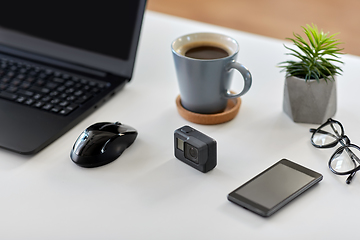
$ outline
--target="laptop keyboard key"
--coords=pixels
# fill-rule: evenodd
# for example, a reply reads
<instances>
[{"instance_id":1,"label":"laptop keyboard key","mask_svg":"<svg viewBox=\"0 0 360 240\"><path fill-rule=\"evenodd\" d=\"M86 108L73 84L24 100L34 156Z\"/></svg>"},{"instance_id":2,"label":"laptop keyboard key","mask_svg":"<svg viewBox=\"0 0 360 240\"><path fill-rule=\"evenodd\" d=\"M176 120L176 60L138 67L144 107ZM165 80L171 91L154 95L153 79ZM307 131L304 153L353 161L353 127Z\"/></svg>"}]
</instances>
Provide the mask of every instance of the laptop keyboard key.
<instances>
[{"instance_id":1,"label":"laptop keyboard key","mask_svg":"<svg viewBox=\"0 0 360 240\"><path fill-rule=\"evenodd\" d=\"M49 102L52 104L57 104L62 100L58 99L53 99Z\"/></svg>"},{"instance_id":2,"label":"laptop keyboard key","mask_svg":"<svg viewBox=\"0 0 360 240\"><path fill-rule=\"evenodd\" d=\"M53 92L50 92L49 96L54 97L59 95L59 92L55 91L51 91Z\"/></svg>"},{"instance_id":3,"label":"laptop keyboard key","mask_svg":"<svg viewBox=\"0 0 360 240\"><path fill-rule=\"evenodd\" d=\"M13 72L8 72L7 76L10 78L11 78L16 74Z\"/></svg>"},{"instance_id":4,"label":"laptop keyboard key","mask_svg":"<svg viewBox=\"0 0 360 240\"><path fill-rule=\"evenodd\" d=\"M76 100L76 103L82 104L83 103L90 99L92 96L93 95L88 94L84 94L86 95L83 95Z\"/></svg>"},{"instance_id":5,"label":"laptop keyboard key","mask_svg":"<svg viewBox=\"0 0 360 240\"><path fill-rule=\"evenodd\" d=\"M76 100L76 97L74 96L70 96L66 97L67 102L68 101L71 101L72 102Z\"/></svg>"},{"instance_id":6,"label":"laptop keyboard key","mask_svg":"<svg viewBox=\"0 0 360 240\"><path fill-rule=\"evenodd\" d=\"M51 99L51 97L47 96L45 96L40 100L44 102L49 102Z\"/></svg>"},{"instance_id":7,"label":"laptop keyboard key","mask_svg":"<svg viewBox=\"0 0 360 240\"><path fill-rule=\"evenodd\" d=\"M64 93L63 92L60 96L60 98L64 99L68 97L68 95Z\"/></svg>"},{"instance_id":8,"label":"laptop keyboard key","mask_svg":"<svg viewBox=\"0 0 360 240\"><path fill-rule=\"evenodd\" d=\"M65 86L61 86L57 88L57 91L62 92L67 88Z\"/></svg>"},{"instance_id":9,"label":"laptop keyboard key","mask_svg":"<svg viewBox=\"0 0 360 240\"><path fill-rule=\"evenodd\" d=\"M35 94L33 97L33 99L38 100L43 96L40 94Z\"/></svg>"},{"instance_id":10,"label":"laptop keyboard key","mask_svg":"<svg viewBox=\"0 0 360 240\"><path fill-rule=\"evenodd\" d=\"M59 113L62 115L68 115L72 110L65 108L66 109L62 109Z\"/></svg>"},{"instance_id":11,"label":"laptop keyboard key","mask_svg":"<svg viewBox=\"0 0 360 240\"><path fill-rule=\"evenodd\" d=\"M50 104L46 104L41 108L45 110L50 110L52 107L52 105Z\"/></svg>"},{"instance_id":12,"label":"laptop keyboard key","mask_svg":"<svg viewBox=\"0 0 360 240\"><path fill-rule=\"evenodd\" d=\"M57 113L61 111L62 109L59 107L56 106L52 108L51 111L52 112Z\"/></svg>"},{"instance_id":13,"label":"laptop keyboard key","mask_svg":"<svg viewBox=\"0 0 360 240\"><path fill-rule=\"evenodd\" d=\"M47 88L35 86L32 86L28 89L30 90L41 93L46 94L50 92L51 91Z\"/></svg>"},{"instance_id":14,"label":"laptop keyboard key","mask_svg":"<svg viewBox=\"0 0 360 240\"><path fill-rule=\"evenodd\" d=\"M36 80L35 79L34 77L30 77L26 78L26 81L30 83L32 83Z\"/></svg>"},{"instance_id":15,"label":"laptop keyboard key","mask_svg":"<svg viewBox=\"0 0 360 240\"><path fill-rule=\"evenodd\" d=\"M55 89L58 85L58 84L51 82L50 82L46 84L45 87L51 89Z\"/></svg>"},{"instance_id":16,"label":"laptop keyboard key","mask_svg":"<svg viewBox=\"0 0 360 240\"><path fill-rule=\"evenodd\" d=\"M36 108L40 108L45 104L43 102L37 102L32 106L38 107Z\"/></svg>"},{"instance_id":17,"label":"laptop keyboard key","mask_svg":"<svg viewBox=\"0 0 360 240\"><path fill-rule=\"evenodd\" d=\"M76 96L80 96L84 93L80 90L77 91L73 94Z\"/></svg>"},{"instance_id":18,"label":"laptop keyboard key","mask_svg":"<svg viewBox=\"0 0 360 240\"><path fill-rule=\"evenodd\" d=\"M59 106L64 107L65 107L69 105L69 102L65 101L63 101L59 103Z\"/></svg>"},{"instance_id":19,"label":"laptop keyboard key","mask_svg":"<svg viewBox=\"0 0 360 240\"><path fill-rule=\"evenodd\" d=\"M9 83L10 82L10 78L8 77L3 77L1 80L2 83Z\"/></svg>"},{"instance_id":20,"label":"laptop keyboard key","mask_svg":"<svg viewBox=\"0 0 360 240\"><path fill-rule=\"evenodd\" d=\"M17 98L16 101L16 102L23 103L26 99L27 98L20 96L22 97Z\"/></svg>"},{"instance_id":21,"label":"laptop keyboard key","mask_svg":"<svg viewBox=\"0 0 360 240\"><path fill-rule=\"evenodd\" d=\"M19 89L17 93L23 95L30 97L31 97L35 94L33 92L26 90L24 90L20 89L20 91Z\"/></svg>"},{"instance_id":22,"label":"laptop keyboard key","mask_svg":"<svg viewBox=\"0 0 360 240\"><path fill-rule=\"evenodd\" d=\"M31 84L27 82L23 82L20 87L23 89L28 89L31 85Z\"/></svg>"},{"instance_id":23,"label":"laptop keyboard key","mask_svg":"<svg viewBox=\"0 0 360 240\"><path fill-rule=\"evenodd\" d=\"M32 99L27 99L25 102L26 105L32 105L34 102L34 100Z\"/></svg>"},{"instance_id":24,"label":"laptop keyboard key","mask_svg":"<svg viewBox=\"0 0 360 240\"><path fill-rule=\"evenodd\" d=\"M17 95L15 94L3 91L1 92L0 93L0 98L4 98L10 100L15 100L17 97Z\"/></svg>"},{"instance_id":25,"label":"laptop keyboard key","mask_svg":"<svg viewBox=\"0 0 360 240\"><path fill-rule=\"evenodd\" d=\"M35 84L38 86L43 86L44 85L46 81L45 80L40 78L40 79L37 80Z\"/></svg>"},{"instance_id":26,"label":"laptop keyboard key","mask_svg":"<svg viewBox=\"0 0 360 240\"><path fill-rule=\"evenodd\" d=\"M6 89L8 86L9 85L1 83L0 85L0 89L1 91Z\"/></svg>"},{"instance_id":27,"label":"laptop keyboard key","mask_svg":"<svg viewBox=\"0 0 360 240\"><path fill-rule=\"evenodd\" d=\"M12 81L11 84L15 86L19 86L22 81L18 79L16 79Z\"/></svg>"},{"instance_id":28,"label":"laptop keyboard key","mask_svg":"<svg viewBox=\"0 0 360 240\"><path fill-rule=\"evenodd\" d=\"M11 86L5 91L9 92L14 93L18 90L18 88L14 86Z\"/></svg>"}]
</instances>

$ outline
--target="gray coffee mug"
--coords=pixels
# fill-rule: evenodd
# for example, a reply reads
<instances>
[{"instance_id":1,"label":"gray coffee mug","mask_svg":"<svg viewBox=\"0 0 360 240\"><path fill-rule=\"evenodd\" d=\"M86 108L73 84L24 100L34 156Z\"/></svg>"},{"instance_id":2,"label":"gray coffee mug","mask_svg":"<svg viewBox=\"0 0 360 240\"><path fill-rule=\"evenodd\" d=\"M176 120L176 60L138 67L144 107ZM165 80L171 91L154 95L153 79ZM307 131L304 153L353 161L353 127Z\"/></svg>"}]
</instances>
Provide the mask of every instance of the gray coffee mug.
<instances>
[{"instance_id":1,"label":"gray coffee mug","mask_svg":"<svg viewBox=\"0 0 360 240\"><path fill-rule=\"evenodd\" d=\"M180 93L181 103L184 108L190 111L198 113L207 114L218 113L224 111L227 105L228 99L237 98L245 94L250 89L252 82L251 74L247 68L236 61L237 56L239 49L238 43L232 38L224 35L213 33L195 33L182 36L173 41L171 46L176 69ZM199 59L185 56L188 50L201 46L207 46L220 48L226 51L229 55L224 57L215 59ZM238 70L244 78L244 85L243 89L240 93L234 94L230 93L231 80L232 74L232 69Z\"/></svg>"}]
</instances>

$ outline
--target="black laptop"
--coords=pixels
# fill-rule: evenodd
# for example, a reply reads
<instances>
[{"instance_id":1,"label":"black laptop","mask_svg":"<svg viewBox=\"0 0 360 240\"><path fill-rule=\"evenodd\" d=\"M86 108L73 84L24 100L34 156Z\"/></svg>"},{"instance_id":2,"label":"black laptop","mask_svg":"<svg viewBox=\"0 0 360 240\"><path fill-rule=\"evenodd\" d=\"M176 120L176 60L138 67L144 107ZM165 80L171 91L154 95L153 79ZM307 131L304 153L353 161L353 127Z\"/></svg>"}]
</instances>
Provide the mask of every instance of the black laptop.
<instances>
[{"instance_id":1,"label":"black laptop","mask_svg":"<svg viewBox=\"0 0 360 240\"><path fill-rule=\"evenodd\" d=\"M131 79L143 16L145 8L146 0L123 0L116 2L84 2L44 1L40 6L38 2L26 1L6 1L1 3L0 24L0 147L23 154L32 154L36 153L51 143L86 117L118 91Z\"/></svg>"}]
</instances>

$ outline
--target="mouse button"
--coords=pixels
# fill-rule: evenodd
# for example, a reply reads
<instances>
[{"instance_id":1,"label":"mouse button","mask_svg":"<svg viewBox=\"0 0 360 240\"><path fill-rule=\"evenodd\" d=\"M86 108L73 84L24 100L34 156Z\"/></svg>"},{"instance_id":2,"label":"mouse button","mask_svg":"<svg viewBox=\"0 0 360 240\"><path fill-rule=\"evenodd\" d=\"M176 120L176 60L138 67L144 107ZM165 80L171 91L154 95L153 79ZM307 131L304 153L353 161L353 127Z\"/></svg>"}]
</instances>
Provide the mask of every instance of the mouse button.
<instances>
[{"instance_id":1,"label":"mouse button","mask_svg":"<svg viewBox=\"0 0 360 240\"><path fill-rule=\"evenodd\" d=\"M96 123L88 127L87 130L98 130L102 128L102 127L112 123L108 122L98 122L100 123Z\"/></svg>"},{"instance_id":2,"label":"mouse button","mask_svg":"<svg viewBox=\"0 0 360 240\"><path fill-rule=\"evenodd\" d=\"M119 125L111 123L110 123L108 124L107 124L99 128L100 131L105 131L110 132L116 134L120 133L119 132Z\"/></svg>"},{"instance_id":3,"label":"mouse button","mask_svg":"<svg viewBox=\"0 0 360 240\"><path fill-rule=\"evenodd\" d=\"M137 133L137 130L132 127L131 126L122 124L123 125L118 126L118 132L123 134L128 133Z\"/></svg>"},{"instance_id":4,"label":"mouse button","mask_svg":"<svg viewBox=\"0 0 360 240\"><path fill-rule=\"evenodd\" d=\"M127 143L129 147L133 142L134 142L138 134L136 130L134 131L130 131L125 134L121 134L121 137L122 141Z\"/></svg>"},{"instance_id":5,"label":"mouse button","mask_svg":"<svg viewBox=\"0 0 360 240\"><path fill-rule=\"evenodd\" d=\"M113 154L117 154L121 152L126 149L126 145L122 140L122 138L117 135L115 135L107 141L106 142L103 147L101 151L104 153L105 152L109 152L110 150Z\"/></svg>"},{"instance_id":6,"label":"mouse button","mask_svg":"<svg viewBox=\"0 0 360 240\"><path fill-rule=\"evenodd\" d=\"M132 133L124 134L120 134L115 136L107 141L103 148L103 152L111 150L109 151L113 152L118 153L118 154L122 152L134 142L137 136L137 132L130 132Z\"/></svg>"},{"instance_id":7,"label":"mouse button","mask_svg":"<svg viewBox=\"0 0 360 240\"><path fill-rule=\"evenodd\" d=\"M102 153L101 151L106 142L114 135L106 132L98 131L85 131L79 138L79 143L75 144L77 148L76 149L74 145L74 151L77 155L82 156L93 156L98 155Z\"/></svg>"}]
</instances>

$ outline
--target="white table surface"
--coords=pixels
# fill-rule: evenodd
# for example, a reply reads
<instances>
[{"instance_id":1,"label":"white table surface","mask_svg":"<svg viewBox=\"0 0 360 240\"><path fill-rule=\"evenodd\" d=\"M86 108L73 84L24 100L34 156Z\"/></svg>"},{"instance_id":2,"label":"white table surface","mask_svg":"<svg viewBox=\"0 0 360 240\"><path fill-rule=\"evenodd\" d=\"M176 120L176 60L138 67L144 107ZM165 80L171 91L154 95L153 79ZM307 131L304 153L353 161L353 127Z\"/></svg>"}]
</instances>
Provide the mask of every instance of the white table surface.
<instances>
[{"instance_id":1,"label":"white table surface","mask_svg":"<svg viewBox=\"0 0 360 240\"><path fill-rule=\"evenodd\" d=\"M360 176L355 177L351 185L345 184L345 178L332 174L326 164L335 149L319 150L311 146L309 128L317 125L294 123L282 110L284 76L275 65L287 59L282 41L242 32L147 11L144 20L133 80L118 94L94 113L52 144L35 156L23 156L0 149L0 239L232 239L344 239L356 235L359 218L358 203L360 199ZM191 123L185 120L176 112L175 99L179 93L170 45L175 38L188 33L204 31L222 33L234 37L240 44L239 61L249 68L253 77L252 89L242 98L240 111L236 118L225 124L206 126ZM269 218L263 218L228 201L226 194L282 158L287 158L323 174L324 180ZM137 140L119 159L103 167L88 169L79 167L70 160L69 154L75 140L86 127L98 121L118 121L135 127L139 133ZM173 156L173 131L184 125L189 125L216 139L218 146L218 166L205 175L178 160ZM360 83L357 72L360 65L360 57L346 55L341 59L345 62L343 76L338 77L338 109L334 118L342 122L346 133L354 143L360 144L360 126L359 95ZM241 77L234 73L233 90L240 90L241 86Z\"/></svg>"}]
</instances>

